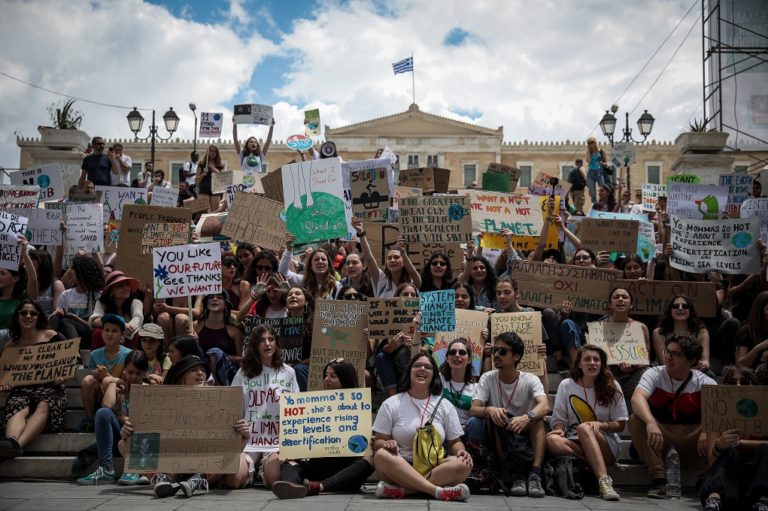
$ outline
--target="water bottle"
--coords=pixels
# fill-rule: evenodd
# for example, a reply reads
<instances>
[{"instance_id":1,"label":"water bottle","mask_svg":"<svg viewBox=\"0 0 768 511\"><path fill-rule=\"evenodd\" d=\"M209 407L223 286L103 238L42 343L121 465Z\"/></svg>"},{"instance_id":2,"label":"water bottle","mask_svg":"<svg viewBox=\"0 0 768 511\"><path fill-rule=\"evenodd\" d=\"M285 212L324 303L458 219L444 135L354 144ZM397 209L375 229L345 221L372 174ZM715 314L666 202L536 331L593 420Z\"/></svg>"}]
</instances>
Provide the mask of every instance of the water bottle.
<instances>
[{"instance_id":1,"label":"water bottle","mask_svg":"<svg viewBox=\"0 0 768 511\"><path fill-rule=\"evenodd\" d=\"M681 472L680 457L675 445L673 443L667 451L665 460L666 466L666 498L674 500L679 500L681 496Z\"/></svg>"}]
</instances>

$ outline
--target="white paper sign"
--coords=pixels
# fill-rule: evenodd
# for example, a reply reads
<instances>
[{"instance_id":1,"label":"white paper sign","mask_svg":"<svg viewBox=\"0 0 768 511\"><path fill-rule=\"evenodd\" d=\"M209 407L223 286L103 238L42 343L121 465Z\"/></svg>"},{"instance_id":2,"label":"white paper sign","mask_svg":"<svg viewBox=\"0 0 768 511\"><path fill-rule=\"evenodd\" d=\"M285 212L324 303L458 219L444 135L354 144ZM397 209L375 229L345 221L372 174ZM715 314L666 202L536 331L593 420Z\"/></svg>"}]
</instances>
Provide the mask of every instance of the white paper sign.
<instances>
[{"instance_id":1,"label":"white paper sign","mask_svg":"<svg viewBox=\"0 0 768 511\"><path fill-rule=\"evenodd\" d=\"M234 106L234 120L235 124L251 124L270 125L273 117L273 108L271 105L255 104L240 104Z\"/></svg>"},{"instance_id":2,"label":"white paper sign","mask_svg":"<svg viewBox=\"0 0 768 511\"><path fill-rule=\"evenodd\" d=\"M206 112L202 112L200 118L199 137L204 138L216 138L221 136L221 133L223 121L223 113L218 112L214 113Z\"/></svg>"},{"instance_id":3,"label":"white paper sign","mask_svg":"<svg viewBox=\"0 0 768 511\"><path fill-rule=\"evenodd\" d=\"M221 255L220 243L215 243L190 244L171 247L157 247L152 249L153 263L153 285L156 298L180 297L221 293L222 288Z\"/></svg>"},{"instance_id":4,"label":"white paper sign","mask_svg":"<svg viewBox=\"0 0 768 511\"><path fill-rule=\"evenodd\" d=\"M666 196L667 193L666 186L661 184L646 184L642 184L642 206L644 211L655 212L658 197L662 196Z\"/></svg>"},{"instance_id":5,"label":"white paper sign","mask_svg":"<svg viewBox=\"0 0 768 511\"><path fill-rule=\"evenodd\" d=\"M147 204L147 190L142 188L117 187L107 186L97 186L96 190L102 192L103 214L103 223L107 223L114 213L114 220L121 220L123 207L126 204Z\"/></svg>"},{"instance_id":6,"label":"white paper sign","mask_svg":"<svg viewBox=\"0 0 768 511\"><path fill-rule=\"evenodd\" d=\"M179 190L175 188L156 187L153 188L151 201L151 205L165 207L178 207L178 202Z\"/></svg>"},{"instance_id":7,"label":"white paper sign","mask_svg":"<svg viewBox=\"0 0 768 511\"><path fill-rule=\"evenodd\" d=\"M751 196L753 178L749 175L737 175L731 174L729 175L720 175L719 180L720 186L727 186L729 191L728 194L728 201L725 210L728 214L733 214L739 211L741 204Z\"/></svg>"},{"instance_id":8,"label":"white paper sign","mask_svg":"<svg viewBox=\"0 0 768 511\"><path fill-rule=\"evenodd\" d=\"M28 219L25 217L7 213L0 212L0 268L17 271L19 267L20 253L20 248L18 244L18 236L24 236L26 230Z\"/></svg>"},{"instance_id":9,"label":"white paper sign","mask_svg":"<svg viewBox=\"0 0 768 511\"><path fill-rule=\"evenodd\" d=\"M56 246L62 243L61 232L62 209L13 209L9 210L14 214L28 217L28 222L26 230L26 235L29 241L33 245L37 245ZM55 203L63 205L65 203Z\"/></svg>"},{"instance_id":10,"label":"white paper sign","mask_svg":"<svg viewBox=\"0 0 768 511\"><path fill-rule=\"evenodd\" d=\"M760 219L755 218L743 219L730 219L714 221L706 220L694 220L671 216L671 241L673 253L669 260L672 267L692 273L703 273L714 271L730 274L751 274L758 273L760 269L760 258L758 248L758 243L760 236Z\"/></svg>"},{"instance_id":11,"label":"white paper sign","mask_svg":"<svg viewBox=\"0 0 768 511\"><path fill-rule=\"evenodd\" d=\"M709 185L701 185L678 183L670 183L667 188L668 206L668 213L682 218L705 220L717 220L721 218L728 200L728 187Z\"/></svg>"},{"instance_id":12,"label":"white paper sign","mask_svg":"<svg viewBox=\"0 0 768 511\"><path fill-rule=\"evenodd\" d=\"M64 193L61 167L58 163L54 163L15 172L10 174L10 180L13 185L35 185L40 187L40 194L39 199L41 202L55 200L64 198Z\"/></svg>"},{"instance_id":13,"label":"white paper sign","mask_svg":"<svg viewBox=\"0 0 768 511\"><path fill-rule=\"evenodd\" d=\"M763 242L768 242L768 198L750 198L743 201L740 208L740 218L750 218L755 217L761 220L760 236Z\"/></svg>"},{"instance_id":14,"label":"white paper sign","mask_svg":"<svg viewBox=\"0 0 768 511\"><path fill-rule=\"evenodd\" d=\"M87 253L104 251L103 208L102 204L82 203L78 204L66 204L66 220L67 230L64 235L65 254L74 255L82 248Z\"/></svg>"}]
</instances>

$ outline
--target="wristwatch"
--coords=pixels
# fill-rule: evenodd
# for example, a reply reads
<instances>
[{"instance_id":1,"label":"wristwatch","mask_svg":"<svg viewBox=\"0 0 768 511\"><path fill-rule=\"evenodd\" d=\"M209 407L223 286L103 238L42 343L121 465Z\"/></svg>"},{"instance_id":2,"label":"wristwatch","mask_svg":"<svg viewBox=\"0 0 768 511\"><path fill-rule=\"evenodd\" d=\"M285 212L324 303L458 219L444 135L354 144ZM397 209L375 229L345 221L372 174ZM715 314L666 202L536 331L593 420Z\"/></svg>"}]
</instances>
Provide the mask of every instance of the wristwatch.
<instances>
[{"instance_id":1,"label":"wristwatch","mask_svg":"<svg viewBox=\"0 0 768 511\"><path fill-rule=\"evenodd\" d=\"M530 421L532 422L536 420L536 414L532 411L530 411L526 414Z\"/></svg>"}]
</instances>

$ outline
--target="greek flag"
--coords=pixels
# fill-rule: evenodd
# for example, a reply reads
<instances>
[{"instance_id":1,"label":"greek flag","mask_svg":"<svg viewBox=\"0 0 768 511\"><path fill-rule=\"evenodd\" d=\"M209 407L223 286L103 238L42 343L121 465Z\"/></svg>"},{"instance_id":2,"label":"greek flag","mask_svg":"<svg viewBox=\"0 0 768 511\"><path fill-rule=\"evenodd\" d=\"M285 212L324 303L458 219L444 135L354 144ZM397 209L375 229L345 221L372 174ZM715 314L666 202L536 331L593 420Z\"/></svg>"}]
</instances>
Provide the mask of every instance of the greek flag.
<instances>
[{"instance_id":1,"label":"greek flag","mask_svg":"<svg viewBox=\"0 0 768 511\"><path fill-rule=\"evenodd\" d=\"M404 73L409 72L413 72L413 57L409 57L398 62L392 64L394 72L394 74Z\"/></svg>"}]
</instances>

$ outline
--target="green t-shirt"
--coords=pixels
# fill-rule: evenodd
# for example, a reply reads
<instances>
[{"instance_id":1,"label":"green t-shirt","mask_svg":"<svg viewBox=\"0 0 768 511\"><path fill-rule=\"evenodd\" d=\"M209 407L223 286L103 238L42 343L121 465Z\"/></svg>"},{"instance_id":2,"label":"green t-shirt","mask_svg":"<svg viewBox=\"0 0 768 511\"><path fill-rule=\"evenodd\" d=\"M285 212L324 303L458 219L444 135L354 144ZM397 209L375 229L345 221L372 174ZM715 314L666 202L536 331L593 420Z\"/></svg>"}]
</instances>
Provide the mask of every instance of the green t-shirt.
<instances>
[{"instance_id":1,"label":"green t-shirt","mask_svg":"<svg viewBox=\"0 0 768 511\"><path fill-rule=\"evenodd\" d=\"M8 300L0 299L0 329L4 329L9 328L12 317L20 301L19 299L13 298Z\"/></svg>"}]
</instances>

